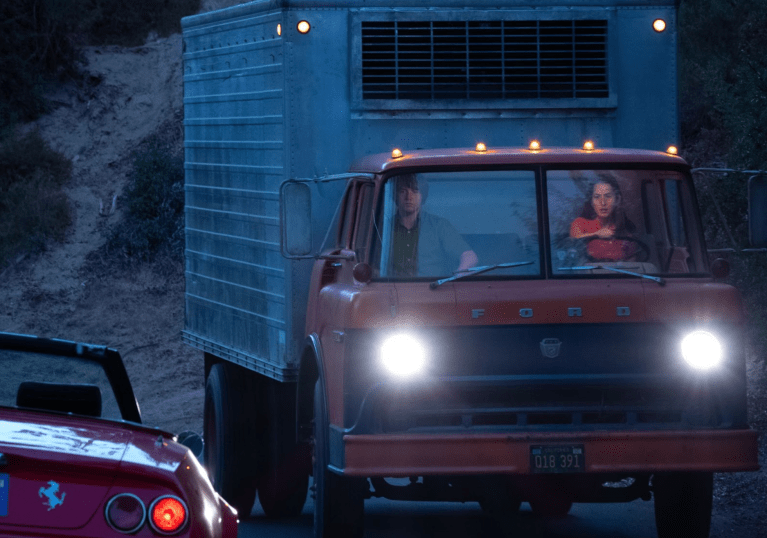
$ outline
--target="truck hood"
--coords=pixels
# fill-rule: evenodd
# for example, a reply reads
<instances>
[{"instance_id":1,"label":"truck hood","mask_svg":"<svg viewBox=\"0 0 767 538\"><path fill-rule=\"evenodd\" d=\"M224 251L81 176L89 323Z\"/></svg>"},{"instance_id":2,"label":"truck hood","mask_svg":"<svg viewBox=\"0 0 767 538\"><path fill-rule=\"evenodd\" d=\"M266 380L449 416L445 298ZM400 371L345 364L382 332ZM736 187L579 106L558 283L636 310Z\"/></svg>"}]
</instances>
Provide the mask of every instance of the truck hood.
<instances>
[{"instance_id":1,"label":"truck hood","mask_svg":"<svg viewBox=\"0 0 767 538\"><path fill-rule=\"evenodd\" d=\"M737 291L728 285L697 279L667 279L664 286L647 280L619 279L589 280L487 281L463 281L446 284L432 291L426 283L396 283L396 315L389 319L395 324L405 322L416 325L444 326L448 325L475 326L519 324L662 322L710 322L721 320L738 323L744 320L742 304Z\"/></svg>"}]
</instances>

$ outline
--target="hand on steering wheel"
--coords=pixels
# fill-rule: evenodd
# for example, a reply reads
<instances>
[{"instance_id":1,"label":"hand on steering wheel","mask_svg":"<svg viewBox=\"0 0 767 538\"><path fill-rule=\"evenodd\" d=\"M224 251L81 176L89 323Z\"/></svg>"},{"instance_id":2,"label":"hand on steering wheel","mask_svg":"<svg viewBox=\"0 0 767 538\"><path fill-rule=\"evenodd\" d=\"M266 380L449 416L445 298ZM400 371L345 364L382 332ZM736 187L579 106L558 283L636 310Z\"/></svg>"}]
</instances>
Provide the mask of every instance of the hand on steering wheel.
<instances>
[{"instance_id":1,"label":"hand on steering wheel","mask_svg":"<svg viewBox=\"0 0 767 538\"><path fill-rule=\"evenodd\" d=\"M610 234L609 239L604 239L600 237L591 237L588 242L596 240L604 240L627 241L633 243L640 248L636 250L628 257L636 259L632 260L640 263L649 261L651 257L650 247L645 243L634 236L626 235L622 235L618 236ZM609 260L612 261L627 261L625 258L620 260ZM606 261L605 259L600 261Z\"/></svg>"}]
</instances>

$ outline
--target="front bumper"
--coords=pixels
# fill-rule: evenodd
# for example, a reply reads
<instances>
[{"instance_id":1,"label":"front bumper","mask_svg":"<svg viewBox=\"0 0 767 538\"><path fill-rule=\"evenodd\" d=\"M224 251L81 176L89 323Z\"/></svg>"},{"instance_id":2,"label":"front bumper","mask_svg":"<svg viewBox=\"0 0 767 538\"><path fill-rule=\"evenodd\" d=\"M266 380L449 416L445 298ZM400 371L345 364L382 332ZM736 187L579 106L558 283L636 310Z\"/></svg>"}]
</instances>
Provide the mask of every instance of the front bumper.
<instances>
[{"instance_id":1,"label":"front bumper","mask_svg":"<svg viewBox=\"0 0 767 538\"><path fill-rule=\"evenodd\" d=\"M585 473L646 473L686 471L730 472L759 470L756 431L745 430L688 430L551 433L463 434L411 434L343 435L343 465L333 470L351 476L374 476L395 477L441 475L531 474L530 455L532 445L584 445Z\"/></svg>"}]
</instances>

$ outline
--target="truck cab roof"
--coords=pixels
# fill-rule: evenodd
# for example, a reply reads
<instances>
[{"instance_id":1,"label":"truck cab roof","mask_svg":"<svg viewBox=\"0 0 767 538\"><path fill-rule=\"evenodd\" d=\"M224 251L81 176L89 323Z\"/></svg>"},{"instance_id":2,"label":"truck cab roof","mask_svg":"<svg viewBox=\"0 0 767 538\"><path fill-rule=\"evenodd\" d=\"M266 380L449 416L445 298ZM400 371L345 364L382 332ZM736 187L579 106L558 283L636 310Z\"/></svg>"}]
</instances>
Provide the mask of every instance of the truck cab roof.
<instances>
[{"instance_id":1,"label":"truck cab roof","mask_svg":"<svg viewBox=\"0 0 767 538\"><path fill-rule=\"evenodd\" d=\"M652 165L689 168L688 163L681 157L664 152L634 149L609 148L588 150L571 147L554 147L535 150L519 147L499 147L480 152L473 148L450 148L410 151L402 149L402 156L396 158L390 153L382 153L370 155L358 160L351 165L349 172L370 173L379 174L399 169L430 167L471 167L489 165L523 165L577 164L601 166L606 165Z\"/></svg>"}]
</instances>

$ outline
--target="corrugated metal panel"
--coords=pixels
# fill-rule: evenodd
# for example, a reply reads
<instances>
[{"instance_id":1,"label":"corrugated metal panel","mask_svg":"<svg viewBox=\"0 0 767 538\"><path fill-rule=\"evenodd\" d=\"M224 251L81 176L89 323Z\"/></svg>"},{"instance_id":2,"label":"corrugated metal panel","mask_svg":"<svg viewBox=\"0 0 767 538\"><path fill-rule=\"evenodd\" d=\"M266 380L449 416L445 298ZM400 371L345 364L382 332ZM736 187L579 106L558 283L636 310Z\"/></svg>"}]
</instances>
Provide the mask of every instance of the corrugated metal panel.
<instances>
[{"instance_id":1,"label":"corrugated metal panel","mask_svg":"<svg viewBox=\"0 0 767 538\"><path fill-rule=\"evenodd\" d=\"M609 96L607 65L607 20L447 21L393 21L362 21L362 99L402 100L407 99L488 99L605 98Z\"/></svg>"},{"instance_id":2,"label":"corrugated metal panel","mask_svg":"<svg viewBox=\"0 0 767 538\"><path fill-rule=\"evenodd\" d=\"M185 338L190 344L281 380L294 378L294 368L286 363L286 281L285 262L279 251L279 225L278 188L284 177L285 128L284 103L283 44L276 32L280 13L265 13L226 21L185 27L185 73L186 263L186 315Z\"/></svg>"}]
</instances>

